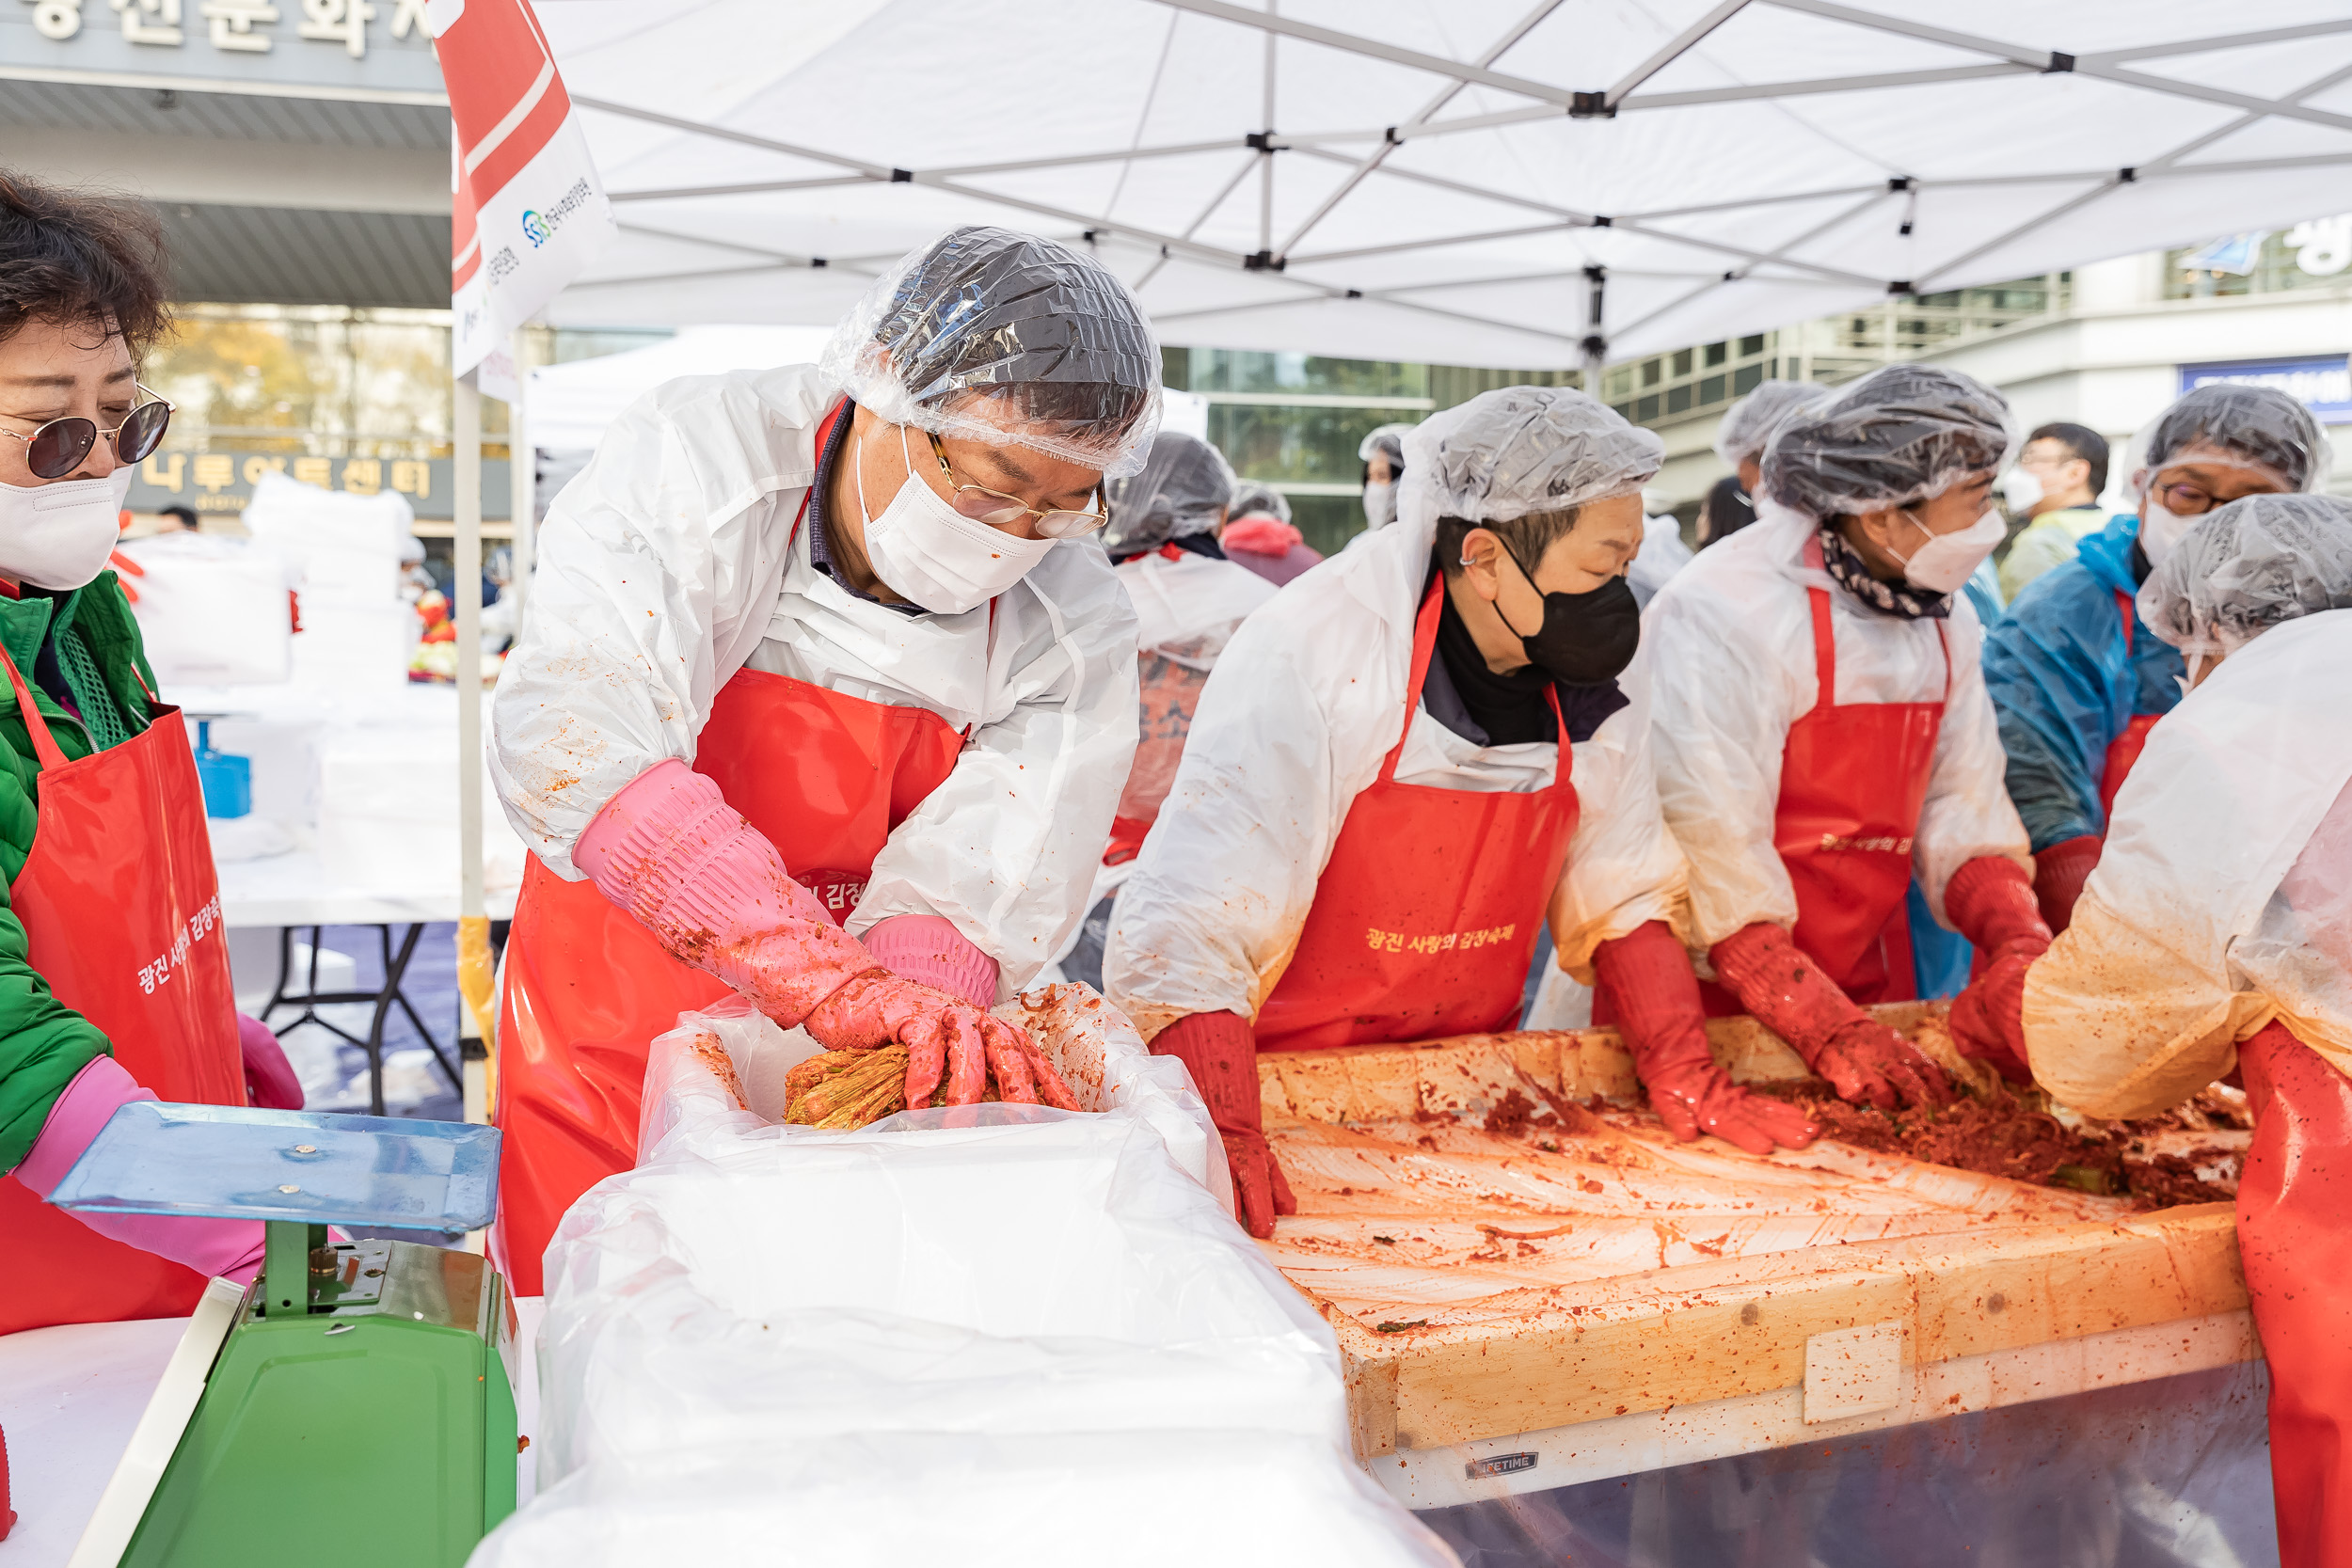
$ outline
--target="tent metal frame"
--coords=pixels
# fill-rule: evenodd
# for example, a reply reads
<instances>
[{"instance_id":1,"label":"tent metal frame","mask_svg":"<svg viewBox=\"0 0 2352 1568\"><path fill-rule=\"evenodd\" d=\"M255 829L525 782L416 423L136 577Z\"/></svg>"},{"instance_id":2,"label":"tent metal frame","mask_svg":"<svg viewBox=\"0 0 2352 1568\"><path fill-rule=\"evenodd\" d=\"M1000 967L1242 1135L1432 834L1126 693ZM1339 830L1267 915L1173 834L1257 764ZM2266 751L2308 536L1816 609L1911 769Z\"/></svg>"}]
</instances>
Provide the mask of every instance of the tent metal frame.
<instances>
[{"instance_id":1,"label":"tent metal frame","mask_svg":"<svg viewBox=\"0 0 2352 1568\"><path fill-rule=\"evenodd\" d=\"M1320 299L1365 299L1474 324L1593 345L1588 340L1438 306L1424 296L1485 283L1578 279L1599 269L1582 250L1558 271L1375 288L1295 275L1288 270L1463 245L1610 227L1719 260L1720 269L1688 274L1697 287L1616 328L1621 334L1661 318L1714 288L1746 279L1810 280L1902 295L1959 285L1971 262L2130 183L2352 163L2352 151L2184 166L2183 158L2271 116L2352 132L2352 115L2311 107L2303 101L2352 76L2351 66L2272 99L2132 69L2137 62L2352 32L2352 17L2077 55L1867 11L1832 0L1722 0L1607 87L1579 90L1500 71L1495 65L1565 2L1540 0L1470 60L1454 60L1283 15L1275 0L1264 10L1222 0L1155 0L1177 17L1190 14L1256 30L1264 40L1263 130L1241 137L910 169L593 97L574 96L581 108L767 151L838 171L773 180L613 191L611 199L625 204L798 192L867 183L913 183L1081 229L1088 240L1157 249L1139 288L1171 260L1261 273L1278 289L1270 299L1157 313L1171 322ZM1515 192L1392 165L1397 149L1416 139L1559 118L1596 118L1701 104L1766 102L2006 76L2067 72L2244 113L2135 168L2074 170L1969 179L1907 179L1620 214L1587 214ZM1988 57L1941 68L1645 93L1640 88L1753 5L1772 8ZM1897 195L2043 183L2061 188L2056 200L2027 219L1915 279L1867 276L1798 255L1804 245ZM972 184L994 175L1236 153L1244 156L1200 214L1178 233ZM1278 41L1283 38L1426 71L1440 85L1411 117L1395 124L1299 135L1277 133ZM1320 225L1375 174L1538 214L1549 222L1321 252L1299 251ZM864 274L888 259L802 256L630 224L646 236L743 253L746 261L581 282L583 290L694 281L831 265ZM1658 227L1662 221L1810 201L1836 203L1834 212L1795 238L1764 251ZM1346 166L1346 173L1279 244L1272 230L1278 156L1283 152ZM1253 254L1195 237L1254 172L1258 179L1258 247ZM1440 119L1442 111L1472 85L1534 101L1526 107ZM1672 277L1653 270L1619 277Z\"/></svg>"}]
</instances>

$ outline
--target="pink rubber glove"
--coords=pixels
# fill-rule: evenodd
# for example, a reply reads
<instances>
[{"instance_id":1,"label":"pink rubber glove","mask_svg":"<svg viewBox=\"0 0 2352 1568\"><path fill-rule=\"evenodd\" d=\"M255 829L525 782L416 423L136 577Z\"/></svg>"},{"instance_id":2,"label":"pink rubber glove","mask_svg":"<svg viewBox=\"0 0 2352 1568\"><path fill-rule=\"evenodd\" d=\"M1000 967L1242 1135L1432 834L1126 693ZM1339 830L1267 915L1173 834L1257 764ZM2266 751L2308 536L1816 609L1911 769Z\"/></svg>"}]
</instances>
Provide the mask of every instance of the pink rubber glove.
<instances>
[{"instance_id":1,"label":"pink rubber glove","mask_svg":"<svg viewBox=\"0 0 2352 1568\"><path fill-rule=\"evenodd\" d=\"M1769 922L1757 922L1716 943L1708 955L1721 981L1756 1019L1787 1041L1813 1070L1829 1080L1840 1098L1893 1111L1899 1101L1916 1105L1948 1103L1952 1094L1941 1070L1890 1028L1866 1014L1810 959L1797 950L1788 931Z\"/></svg>"},{"instance_id":2,"label":"pink rubber glove","mask_svg":"<svg viewBox=\"0 0 2352 1568\"><path fill-rule=\"evenodd\" d=\"M862 942L876 961L898 975L961 998L983 1010L994 1006L1000 972L998 963L963 937L951 921L940 916L900 915L881 921L866 932Z\"/></svg>"},{"instance_id":3,"label":"pink rubber glove","mask_svg":"<svg viewBox=\"0 0 2352 1568\"><path fill-rule=\"evenodd\" d=\"M1704 1010L1694 972L1683 948L1663 921L1650 921L1624 937L1599 943L1592 958L1601 991L1608 996L1621 1036L1633 1056L1637 1074L1665 1126L1679 1141L1690 1142L1708 1132L1755 1155L1769 1155L1776 1145L1800 1149L1818 1137L1818 1129L1797 1108L1736 1086L1709 1052L1704 1030Z\"/></svg>"},{"instance_id":4,"label":"pink rubber glove","mask_svg":"<svg viewBox=\"0 0 2352 1568\"><path fill-rule=\"evenodd\" d=\"M927 1107L945 1078L949 1105L978 1101L989 1064L998 1065L999 1091L1006 1100L1036 1100L1039 1056L1023 1030L992 1018L967 1001L890 973L866 947L836 927L817 897L791 879L777 849L725 801L716 783L670 759L643 773L605 806L574 847L573 861L611 901L641 921L674 957L722 978L786 1029L801 1024L828 1050L871 1049L894 1040L908 1047L907 1104Z\"/></svg>"},{"instance_id":5,"label":"pink rubber glove","mask_svg":"<svg viewBox=\"0 0 2352 1568\"><path fill-rule=\"evenodd\" d=\"M264 1227L258 1221L136 1214L97 1214L75 1212L73 1217L99 1234L184 1265L205 1275L248 1284L259 1273L264 1255ZM12 1174L31 1191L46 1200L120 1105L158 1098L141 1086L110 1056L93 1059L70 1084L52 1107L27 1156Z\"/></svg>"},{"instance_id":6,"label":"pink rubber glove","mask_svg":"<svg viewBox=\"0 0 2352 1568\"><path fill-rule=\"evenodd\" d=\"M257 1019L240 1013L236 1015L248 1105L281 1110L303 1110L306 1097L299 1080L273 1030Z\"/></svg>"}]
</instances>

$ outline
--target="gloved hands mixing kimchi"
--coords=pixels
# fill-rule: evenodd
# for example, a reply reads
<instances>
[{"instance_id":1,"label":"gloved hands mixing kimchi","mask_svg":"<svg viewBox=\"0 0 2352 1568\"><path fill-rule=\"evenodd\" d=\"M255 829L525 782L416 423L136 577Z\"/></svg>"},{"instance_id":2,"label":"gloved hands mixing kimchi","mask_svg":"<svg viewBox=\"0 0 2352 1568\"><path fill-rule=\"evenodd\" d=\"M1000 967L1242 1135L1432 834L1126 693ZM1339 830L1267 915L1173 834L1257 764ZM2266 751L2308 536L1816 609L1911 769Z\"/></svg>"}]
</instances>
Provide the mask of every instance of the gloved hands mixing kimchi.
<instances>
[{"instance_id":1,"label":"gloved hands mixing kimchi","mask_svg":"<svg viewBox=\"0 0 2352 1568\"><path fill-rule=\"evenodd\" d=\"M1818 1130L1797 1108L1737 1087L1708 1051L1697 982L1688 956L1664 922L1651 921L1624 937L1602 942L1594 952L1593 966L1652 1104L1670 1132L1685 1143L1710 1132L1754 1154L1769 1154L1775 1146L1802 1148L1818 1135Z\"/></svg>"},{"instance_id":2,"label":"gloved hands mixing kimchi","mask_svg":"<svg viewBox=\"0 0 2352 1568\"><path fill-rule=\"evenodd\" d=\"M894 1042L907 1047L906 1104L928 1107L944 1084L947 1105L981 1101L992 1069L1002 1099L1076 1109L1069 1089L1025 1032L960 997L894 974L834 923L817 897L792 879L776 848L724 800L716 784L674 760L647 770L610 801L575 846L573 860L612 901L646 926L673 956L723 978L783 1027L802 1025L828 1050L869 1050Z\"/></svg>"},{"instance_id":3,"label":"gloved hands mixing kimchi","mask_svg":"<svg viewBox=\"0 0 2352 1568\"><path fill-rule=\"evenodd\" d=\"M1760 921L1716 943L1708 955L1720 979L1749 1013L1789 1043L1813 1070L1827 1079L1842 1099L1891 1110L1901 1104L1948 1103L1953 1095L1941 1070L1893 1030L1864 1013L1814 962L1797 950L1787 930Z\"/></svg>"}]
</instances>

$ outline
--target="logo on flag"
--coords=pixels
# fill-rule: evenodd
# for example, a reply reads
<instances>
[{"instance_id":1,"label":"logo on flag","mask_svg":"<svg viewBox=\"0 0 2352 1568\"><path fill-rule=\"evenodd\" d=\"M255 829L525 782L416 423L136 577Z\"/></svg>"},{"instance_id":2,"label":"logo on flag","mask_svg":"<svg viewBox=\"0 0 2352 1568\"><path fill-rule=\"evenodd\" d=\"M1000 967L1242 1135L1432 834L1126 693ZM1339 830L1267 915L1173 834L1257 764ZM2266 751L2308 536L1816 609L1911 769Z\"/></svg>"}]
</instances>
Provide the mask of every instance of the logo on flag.
<instances>
[{"instance_id":1,"label":"logo on flag","mask_svg":"<svg viewBox=\"0 0 2352 1568\"><path fill-rule=\"evenodd\" d=\"M504 350L509 336L573 279L618 230L548 43L527 0L435 0L426 12L450 101L453 124L453 298L455 374L475 373L484 392L512 400L515 388L490 384L512 374Z\"/></svg>"}]
</instances>

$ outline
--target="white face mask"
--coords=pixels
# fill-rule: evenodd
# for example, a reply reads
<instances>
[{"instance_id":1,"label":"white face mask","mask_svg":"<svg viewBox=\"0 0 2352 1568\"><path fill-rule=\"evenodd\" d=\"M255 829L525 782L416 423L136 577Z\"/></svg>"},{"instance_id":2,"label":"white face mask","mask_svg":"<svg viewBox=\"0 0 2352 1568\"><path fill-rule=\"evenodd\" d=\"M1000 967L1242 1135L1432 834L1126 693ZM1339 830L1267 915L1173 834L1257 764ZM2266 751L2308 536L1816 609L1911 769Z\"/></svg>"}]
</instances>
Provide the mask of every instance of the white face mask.
<instances>
[{"instance_id":1,"label":"white face mask","mask_svg":"<svg viewBox=\"0 0 2352 1568\"><path fill-rule=\"evenodd\" d=\"M1366 483L1362 496L1362 505L1370 528L1376 531L1396 519L1396 484L1392 482Z\"/></svg>"},{"instance_id":2,"label":"white face mask","mask_svg":"<svg viewBox=\"0 0 2352 1568\"><path fill-rule=\"evenodd\" d=\"M2201 519L2201 515L2183 516L2175 515L2152 499L2144 503L2144 515L2138 532L2140 546L2152 567L2160 564L2189 529Z\"/></svg>"},{"instance_id":3,"label":"white face mask","mask_svg":"<svg viewBox=\"0 0 2352 1568\"><path fill-rule=\"evenodd\" d=\"M2006 535L2006 523L1998 512L1991 509L1968 528L1944 534L1932 534L1903 562L1905 579L1917 588L1947 594L1960 589ZM1923 532L1930 531L1907 511L1902 515Z\"/></svg>"},{"instance_id":4,"label":"white face mask","mask_svg":"<svg viewBox=\"0 0 2352 1568\"><path fill-rule=\"evenodd\" d=\"M890 588L930 612L961 614L991 600L1019 581L1057 542L1049 538L1026 539L965 517L915 473L904 426L899 429L909 472L897 494L879 517L869 514L863 484L862 440L855 464L860 508L865 519L865 548L874 571Z\"/></svg>"},{"instance_id":5,"label":"white face mask","mask_svg":"<svg viewBox=\"0 0 2352 1568\"><path fill-rule=\"evenodd\" d=\"M2030 470L2014 467L1999 480L1999 487L2004 500L2012 514L2022 515L2028 513L2047 493L2040 478Z\"/></svg>"},{"instance_id":6,"label":"white face mask","mask_svg":"<svg viewBox=\"0 0 2352 1568\"><path fill-rule=\"evenodd\" d=\"M0 575L39 588L62 591L84 587L100 575L119 537L119 515L133 477L133 467L124 465L107 478L63 481L29 487L0 483Z\"/></svg>"}]
</instances>

